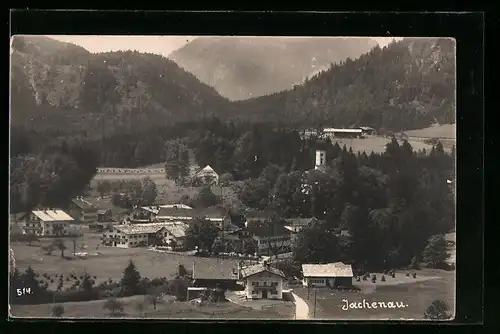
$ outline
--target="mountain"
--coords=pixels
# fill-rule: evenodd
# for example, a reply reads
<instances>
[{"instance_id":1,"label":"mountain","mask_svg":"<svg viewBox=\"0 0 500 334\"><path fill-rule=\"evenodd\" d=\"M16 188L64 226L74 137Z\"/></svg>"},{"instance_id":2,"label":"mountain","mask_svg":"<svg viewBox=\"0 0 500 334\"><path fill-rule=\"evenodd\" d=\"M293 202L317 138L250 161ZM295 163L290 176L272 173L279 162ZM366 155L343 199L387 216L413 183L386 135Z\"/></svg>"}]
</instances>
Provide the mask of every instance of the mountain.
<instances>
[{"instance_id":1,"label":"mountain","mask_svg":"<svg viewBox=\"0 0 500 334\"><path fill-rule=\"evenodd\" d=\"M136 127L141 123L157 125L172 121L194 119L224 110L229 101L221 96L212 88L200 82L196 77L182 69L172 61L162 56L129 51L92 54L80 47L41 36L15 36L12 41L11 54L11 119L13 124L23 124L30 127L52 126L59 130L75 129L89 131Z\"/></svg>"},{"instance_id":2,"label":"mountain","mask_svg":"<svg viewBox=\"0 0 500 334\"><path fill-rule=\"evenodd\" d=\"M192 73L203 82L215 88L221 95L233 100L242 100L269 94L287 89L296 84L300 84L307 77L329 67L331 63L337 63L348 58L357 58L378 44L370 38L305 38L230 37L219 38L215 37L198 37L183 47L171 53L169 57L183 68Z\"/></svg>"},{"instance_id":3,"label":"mountain","mask_svg":"<svg viewBox=\"0 0 500 334\"><path fill-rule=\"evenodd\" d=\"M383 48L377 47L355 60L348 59L310 78L303 84L288 90L270 95L244 101L232 102L233 111L249 115L255 120L264 119L268 121L286 120L300 126L325 125L339 127L348 127L352 125L365 125L380 129L395 130L424 128L436 122L446 124L455 123L455 45L452 39L407 38L390 44Z\"/></svg>"}]
</instances>

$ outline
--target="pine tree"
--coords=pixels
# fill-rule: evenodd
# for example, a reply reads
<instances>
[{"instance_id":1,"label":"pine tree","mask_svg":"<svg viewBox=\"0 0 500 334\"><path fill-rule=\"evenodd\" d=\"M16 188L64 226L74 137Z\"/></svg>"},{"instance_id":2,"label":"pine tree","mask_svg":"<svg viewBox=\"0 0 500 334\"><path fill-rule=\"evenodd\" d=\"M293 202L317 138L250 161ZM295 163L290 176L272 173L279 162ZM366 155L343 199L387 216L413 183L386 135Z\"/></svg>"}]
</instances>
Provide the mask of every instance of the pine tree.
<instances>
[{"instance_id":1,"label":"pine tree","mask_svg":"<svg viewBox=\"0 0 500 334\"><path fill-rule=\"evenodd\" d=\"M139 285L141 278L140 274L137 269L133 261L131 259L129 263L125 269L120 283L121 283L122 291L125 296L128 296L137 294L139 290Z\"/></svg>"}]
</instances>

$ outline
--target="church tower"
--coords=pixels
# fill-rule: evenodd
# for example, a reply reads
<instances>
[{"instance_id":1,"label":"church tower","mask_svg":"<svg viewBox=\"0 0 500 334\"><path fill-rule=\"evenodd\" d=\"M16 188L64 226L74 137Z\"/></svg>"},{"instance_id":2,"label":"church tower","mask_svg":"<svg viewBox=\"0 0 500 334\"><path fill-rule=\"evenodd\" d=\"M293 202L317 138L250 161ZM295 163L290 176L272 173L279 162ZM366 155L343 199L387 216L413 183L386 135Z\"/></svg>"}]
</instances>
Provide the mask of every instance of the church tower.
<instances>
[{"instance_id":1,"label":"church tower","mask_svg":"<svg viewBox=\"0 0 500 334\"><path fill-rule=\"evenodd\" d=\"M317 149L316 152L315 166L315 170L318 170L324 168L326 164L326 150L322 149Z\"/></svg>"}]
</instances>

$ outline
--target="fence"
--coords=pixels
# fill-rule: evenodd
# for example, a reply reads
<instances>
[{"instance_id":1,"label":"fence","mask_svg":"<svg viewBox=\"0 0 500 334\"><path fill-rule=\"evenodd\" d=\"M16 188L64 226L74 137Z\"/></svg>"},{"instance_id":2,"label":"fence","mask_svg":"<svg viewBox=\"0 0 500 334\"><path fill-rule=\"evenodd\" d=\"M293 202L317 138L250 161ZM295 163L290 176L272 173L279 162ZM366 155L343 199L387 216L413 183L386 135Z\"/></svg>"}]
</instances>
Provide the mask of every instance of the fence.
<instances>
[{"instance_id":1,"label":"fence","mask_svg":"<svg viewBox=\"0 0 500 334\"><path fill-rule=\"evenodd\" d=\"M111 168L97 168L97 173L100 174L121 174L130 175L139 174L143 175L154 174L165 174L166 172L165 168L113 168L109 167Z\"/></svg>"}]
</instances>

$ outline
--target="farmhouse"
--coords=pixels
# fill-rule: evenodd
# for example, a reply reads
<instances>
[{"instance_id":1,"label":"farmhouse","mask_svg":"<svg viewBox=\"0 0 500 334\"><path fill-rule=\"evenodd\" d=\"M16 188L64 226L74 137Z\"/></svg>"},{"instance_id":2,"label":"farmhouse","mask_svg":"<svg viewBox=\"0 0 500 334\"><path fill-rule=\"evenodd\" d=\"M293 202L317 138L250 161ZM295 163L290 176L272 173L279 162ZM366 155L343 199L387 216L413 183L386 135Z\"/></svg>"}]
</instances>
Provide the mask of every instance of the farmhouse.
<instances>
[{"instance_id":1,"label":"farmhouse","mask_svg":"<svg viewBox=\"0 0 500 334\"><path fill-rule=\"evenodd\" d=\"M228 262L220 261L216 264L211 264L197 263L193 262L192 270L193 286L198 287L214 288L218 287L224 289L234 289L237 287L237 283L239 279L239 271L237 267Z\"/></svg>"},{"instance_id":2,"label":"farmhouse","mask_svg":"<svg viewBox=\"0 0 500 334\"><path fill-rule=\"evenodd\" d=\"M155 218L155 214L149 210L146 209L142 207L136 207L131 212L126 220L127 223L135 224L152 223Z\"/></svg>"},{"instance_id":3,"label":"farmhouse","mask_svg":"<svg viewBox=\"0 0 500 334\"><path fill-rule=\"evenodd\" d=\"M205 167L196 174L194 178L196 182L209 185L217 185L219 182L219 176L211 166L208 165Z\"/></svg>"},{"instance_id":4,"label":"farmhouse","mask_svg":"<svg viewBox=\"0 0 500 334\"><path fill-rule=\"evenodd\" d=\"M323 131L325 137L336 138L362 138L363 134L363 130L359 128L352 129L328 128L324 128Z\"/></svg>"},{"instance_id":5,"label":"farmhouse","mask_svg":"<svg viewBox=\"0 0 500 334\"><path fill-rule=\"evenodd\" d=\"M57 209L53 209L49 210L35 210L30 213L27 218L25 230L27 233L31 232L39 236L43 236L66 235L68 232L69 224L74 222L74 219L64 211Z\"/></svg>"},{"instance_id":6,"label":"farmhouse","mask_svg":"<svg viewBox=\"0 0 500 334\"><path fill-rule=\"evenodd\" d=\"M245 287L246 297L250 299L282 299L283 288L286 277L282 271L272 267L265 262L264 263L255 265L241 269L241 278L245 280Z\"/></svg>"},{"instance_id":7,"label":"farmhouse","mask_svg":"<svg viewBox=\"0 0 500 334\"><path fill-rule=\"evenodd\" d=\"M337 287L350 287L352 284L353 273L351 265L347 265L340 262L324 264L302 264L303 280L303 286L320 287L328 287L332 288Z\"/></svg>"},{"instance_id":8,"label":"farmhouse","mask_svg":"<svg viewBox=\"0 0 500 334\"><path fill-rule=\"evenodd\" d=\"M73 199L69 207L69 213L77 223L95 223L98 219L98 208L88 201L80 197L76 197L78 198Z\"/></svg>"}]
</instances>

